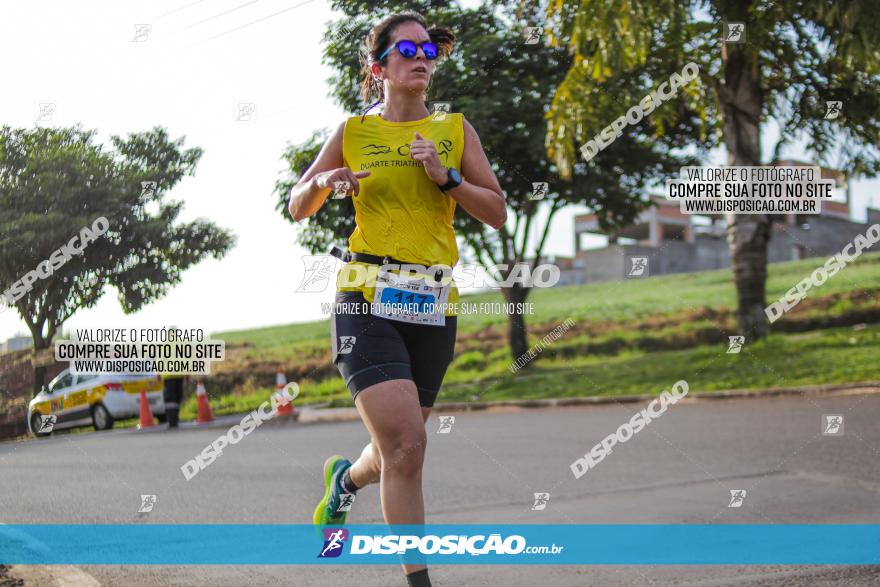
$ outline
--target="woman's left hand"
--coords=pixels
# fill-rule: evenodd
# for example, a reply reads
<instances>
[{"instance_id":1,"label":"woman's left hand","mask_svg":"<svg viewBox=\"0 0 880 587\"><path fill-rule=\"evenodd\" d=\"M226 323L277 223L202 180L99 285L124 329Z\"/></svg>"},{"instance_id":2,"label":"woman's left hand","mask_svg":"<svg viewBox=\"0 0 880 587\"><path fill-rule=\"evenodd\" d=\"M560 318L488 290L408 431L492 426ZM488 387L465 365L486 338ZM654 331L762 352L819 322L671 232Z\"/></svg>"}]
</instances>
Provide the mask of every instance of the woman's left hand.
<instances>
[{"instance_id":1,"label":"woman's left hand","mask_svg":"<svg viewBox=\"0 0 880 587\"><path fill-rule=\"evenodd\" d=\"M448 179L447 169L440 161L433 141L425 139L416 131L415 138L410 145L410 155L413 159L422 163L426 173L431 180L439 184L446 184Z\"/></svg>"}]
</instances>

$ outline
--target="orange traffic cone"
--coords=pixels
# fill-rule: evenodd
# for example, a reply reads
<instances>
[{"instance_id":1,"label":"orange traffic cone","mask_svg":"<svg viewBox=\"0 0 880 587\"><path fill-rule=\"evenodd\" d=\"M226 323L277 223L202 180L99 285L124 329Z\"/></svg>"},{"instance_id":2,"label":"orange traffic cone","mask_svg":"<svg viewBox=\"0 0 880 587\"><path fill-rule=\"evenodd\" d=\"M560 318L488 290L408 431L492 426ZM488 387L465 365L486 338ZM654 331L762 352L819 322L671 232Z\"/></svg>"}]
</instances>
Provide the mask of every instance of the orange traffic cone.
<instances>
[{"instance_id":1,"label":"orange traffic cone","mask_svg":"<svg viewBox=\"0 0 880 587\"><path fill-rule=\"evenodd\" d=\"M276 377L276 399L279 400L276 409L276 416L286 416L294 414L294 407L292 401L284 400L284 396L283 391L287 384L286 378L282 370L278 369Z\"/></svg>"},{"instance_id":2,"label":"orange traffic cone","mask_svg":"<svg viewBox=\"0 0 880 587\"><path fill-rule=\"evenodd\" d=\"M142 429L154 426L156 426L156 422L151 411L146 393L143 389L140 393L140 420L138 425L138 429Z\"/></svg>"},{"instance_id":3,"label":"orange traffic cone","mask_svg":"<svg viewBox=\"0 0 880 587\"><path fill-rule=\"evenodd\" d=\"M208 423L213 421L214 417L212 413L204 384L203 378L198 378L196 390L198 414L197 415L197 423Z\"/></svg>"}]
</instances>

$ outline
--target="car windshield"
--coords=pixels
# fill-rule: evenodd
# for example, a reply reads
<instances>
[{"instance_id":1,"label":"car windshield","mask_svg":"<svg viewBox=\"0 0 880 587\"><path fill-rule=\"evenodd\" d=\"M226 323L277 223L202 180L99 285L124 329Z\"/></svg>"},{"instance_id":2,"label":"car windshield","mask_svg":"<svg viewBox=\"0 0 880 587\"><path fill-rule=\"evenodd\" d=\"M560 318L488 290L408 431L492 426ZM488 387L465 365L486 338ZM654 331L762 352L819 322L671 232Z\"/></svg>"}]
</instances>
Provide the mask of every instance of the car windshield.
<instances>
[{"instance_id":1,"label":"car windshield","mask_svg":"<svg viewBox=\"0 0 880 587\"><path fill-rule=\"evenodd\" d=\"M49 385L49 391L53 392L57 390L71 385L73 377L68 371L64 371L56 377Z\"/></svg>"}]
</instances>

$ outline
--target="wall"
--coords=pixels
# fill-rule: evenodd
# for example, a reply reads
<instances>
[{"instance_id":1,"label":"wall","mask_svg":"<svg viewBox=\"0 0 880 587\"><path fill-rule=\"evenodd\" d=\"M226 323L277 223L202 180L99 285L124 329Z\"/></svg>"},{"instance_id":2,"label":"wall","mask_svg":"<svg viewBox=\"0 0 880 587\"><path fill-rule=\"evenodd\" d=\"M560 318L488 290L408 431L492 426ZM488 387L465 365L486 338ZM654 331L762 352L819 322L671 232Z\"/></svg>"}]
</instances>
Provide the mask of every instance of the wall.
<instances>
[{"instance_id":1,"label":"wall","mask_svg":"<svg viewBox=\"0 0 880 587\"><path fill-rule=\"evenodd\" d=\"M31 350L22 350L0 355L0 439L18 436L27 432L26 411L27 404L33 396L32 390L33 376L33 368L31 364ZM54 363L47 367L46 384L67 367L67 363Z\"/></svg>"},{"instance_id":2,"label":"wall","mask_svg":"<svg viewBox=\"0 0 880 587\"><path fill-rule=\"evenodd\" d=\"M726 268L731 266L730 252L726 239L697 233L694 245L678 240L662 241L660 246L656 248L644 245L610 245L603 248L577 252L576 262L586 264L583 269L566 272L566 283L589 283L624 279L624 267L629 256L643 256L649 258L649 275L661 275ZM809 229L794 225L774 223L773 233L768 246L768 263L796 260L795 244L806 247L806 257L826 258L838 252L858 234L864 234L869 226L880 222L880 211L868 209L868 224L830 217L810 217Z\"/></svg>"}]
</instances>

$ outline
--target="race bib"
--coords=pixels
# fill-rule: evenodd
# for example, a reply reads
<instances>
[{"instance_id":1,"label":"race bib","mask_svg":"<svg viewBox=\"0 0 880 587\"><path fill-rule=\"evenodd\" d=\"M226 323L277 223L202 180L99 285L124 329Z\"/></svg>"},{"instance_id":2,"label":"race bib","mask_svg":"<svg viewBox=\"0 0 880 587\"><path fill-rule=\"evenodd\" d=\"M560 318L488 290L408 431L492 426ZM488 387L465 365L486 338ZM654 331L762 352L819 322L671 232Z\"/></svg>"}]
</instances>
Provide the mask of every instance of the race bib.
<instances>
[{"instance_id":1,"label":"race bib","mask_svg":"<svg viewBox=\"0 0 880 587\"><path fill-rule=\"evenodd\" d=\"M416 276L404 277L388 272L380 272L377 278L371 310L372 315L393 320L418 324L445 326L445 306L448 300L450 284L444 285L429 283L425 278Z\"/></svg>"}]
</instances>

